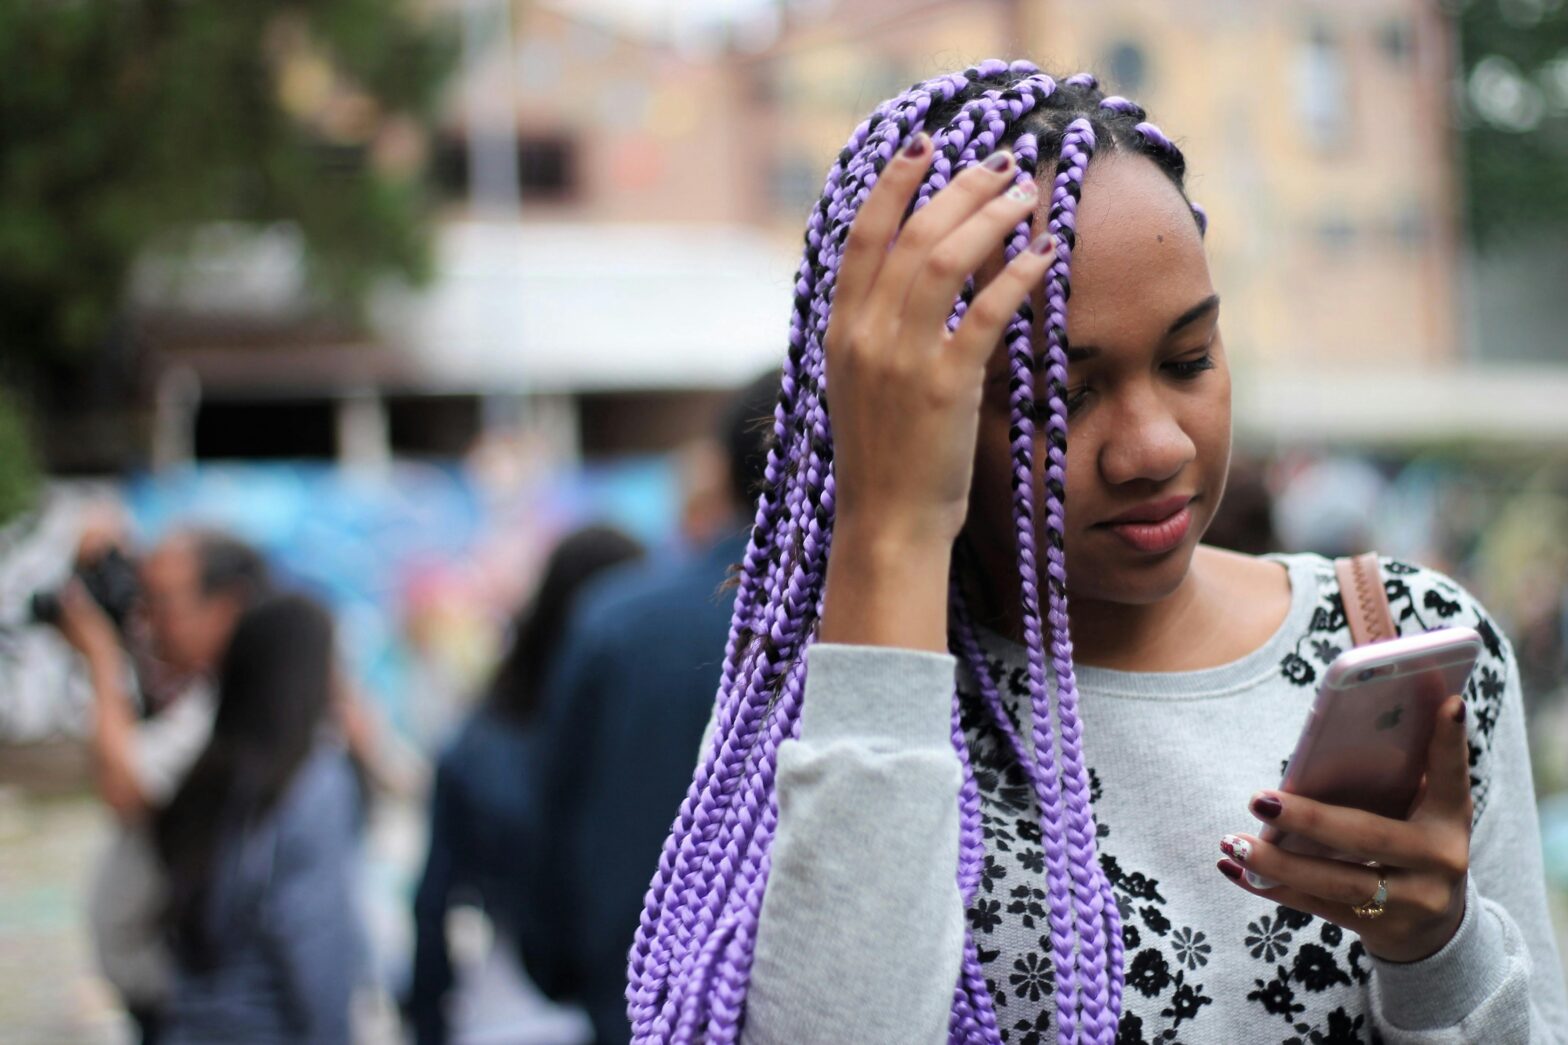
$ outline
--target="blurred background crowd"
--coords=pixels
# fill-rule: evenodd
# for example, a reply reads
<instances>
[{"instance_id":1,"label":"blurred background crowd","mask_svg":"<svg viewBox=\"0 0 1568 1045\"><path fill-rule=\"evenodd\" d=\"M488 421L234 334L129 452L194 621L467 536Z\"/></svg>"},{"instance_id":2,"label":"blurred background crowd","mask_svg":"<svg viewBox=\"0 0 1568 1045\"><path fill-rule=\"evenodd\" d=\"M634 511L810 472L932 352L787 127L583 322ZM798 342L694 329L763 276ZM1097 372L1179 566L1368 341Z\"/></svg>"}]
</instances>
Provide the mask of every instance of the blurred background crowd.
<instances>
[{"instance_id":1,"label":"blurred background crowd","mask_svg":"<svg viewBox=\"0 0 1568 1045\"><path fill-rule=\"evenodd\" d=\"M614 965L622 960L663 835L685 789L722 658L728 611L716 589L744 550L744 489L781 362L801 230L831 159L873 104L920 79L988 57L1027 57L1063 75L1086 69L1145 106L1188 156L1190 193L1211 215L1207 241L1236 379L1236 469L1212 542L1246 550L1384 551L1459 577L1507 627L1524 675L1549 877L1568 899L1568 114L1568 5L1562 0L1194 0L324 0L199 6L154 0L53 0L0 5L0 582L0 1039L23 1042L203 1041L213 1025L364 1041L575 1042L617 1040ZM137 950L147 866L172 867L173 955Z\"/></svg>"}]
</instances>

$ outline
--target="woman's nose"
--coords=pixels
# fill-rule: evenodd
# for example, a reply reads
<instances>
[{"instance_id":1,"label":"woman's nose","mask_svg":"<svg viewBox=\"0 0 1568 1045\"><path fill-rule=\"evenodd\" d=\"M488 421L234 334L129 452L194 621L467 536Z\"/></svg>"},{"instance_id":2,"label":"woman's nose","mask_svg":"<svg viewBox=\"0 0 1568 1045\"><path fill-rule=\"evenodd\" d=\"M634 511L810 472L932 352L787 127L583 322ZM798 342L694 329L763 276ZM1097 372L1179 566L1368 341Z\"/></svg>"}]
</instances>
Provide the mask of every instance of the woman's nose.
<instances>
[{"instance_id":1,"label":"woman's nose","mask_svg":"<svg viewBox=\"0 0 1568 1045\"><path fill-rule=\"evenodd\" d=\"M1116 485L1142 480L1159 483L1173 479L1196 458L1196 445L1171 409L1154 390L1134 395L1112 420L1099 454L1099 465L1102 476L1109 484Z\"/></svg>"}]
</instances>

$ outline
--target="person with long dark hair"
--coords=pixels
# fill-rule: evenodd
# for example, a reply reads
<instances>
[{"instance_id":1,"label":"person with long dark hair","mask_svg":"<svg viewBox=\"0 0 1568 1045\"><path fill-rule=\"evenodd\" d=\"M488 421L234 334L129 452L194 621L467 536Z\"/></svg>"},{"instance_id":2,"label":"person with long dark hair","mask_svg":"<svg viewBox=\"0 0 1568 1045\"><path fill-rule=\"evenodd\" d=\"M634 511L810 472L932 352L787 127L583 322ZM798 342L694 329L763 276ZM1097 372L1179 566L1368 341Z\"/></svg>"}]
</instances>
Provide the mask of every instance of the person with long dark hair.
<instances>
[{"instance_id":1,"label":"person with long dark hair","mask_svg":"<svg viewBox=\"0 0 1568 1045\"><path fill-rule=\"evenodd\" d=\"M518 920L528 916L525 852L530 845L548 844L538 836L539 818L534 789L528 785L528 769L539 757L538 719L567 620L584 585L611 568L642 557L641 545L609 526L591 526L566 536L552 552L537 591L515 616L510 639L478 709L466 720L438 761L431 801L429 851L415 899L416 949L407 1009L418 1041L424 1045L448 1041L451 1024L448 1011L455 981L445 925L446 912L460 900L475 903L484 910L496 932L497 948L510 949L526 932ZM529 967L528 974L554 980L556 972Z\"/></svg>"},{"instance_id":2,"label":"person with long dark hair","mask_svg":"<svg viewBox=\"0 0 1568 1045\"><path fill-rule=\"evenodd\" d=\"M334 632L328 612L306 597L286 594L261 602L241 617L222 662L212 737L153 829L166 877L166 921L175 961L174 988L164 1027L165 1041L176 1043L247 1042L340 1043L350 1038L350 1003L364 951L352 885L361 796L348 757L329 729Z\"/></svg>"}]
</instances>

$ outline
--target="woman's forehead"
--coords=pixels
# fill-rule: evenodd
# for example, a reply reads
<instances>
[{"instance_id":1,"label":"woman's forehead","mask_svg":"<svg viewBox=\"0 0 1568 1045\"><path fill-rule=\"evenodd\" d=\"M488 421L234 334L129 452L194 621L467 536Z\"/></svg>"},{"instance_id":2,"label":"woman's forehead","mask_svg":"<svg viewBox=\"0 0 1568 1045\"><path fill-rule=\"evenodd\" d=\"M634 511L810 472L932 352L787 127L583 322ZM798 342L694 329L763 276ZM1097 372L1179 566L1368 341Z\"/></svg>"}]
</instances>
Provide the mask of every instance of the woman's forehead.
<instances>
[{"instance_id":1,"label":"woman's forehead","mask_svg":"<svg viewBox=\"0 0 1568 1045\"><path fill-rule=\"evenodd\" d=\"M1125 339L1141 341L1164 332L1172 320L1214 292L1201 237L1187 201L1167 176L1145 157L1113 155L1094 161L1087 170L1076 216L1077 239L1071 257L1071 296L1067 319L1070 340L1112 346Z\"/></svg>"}]
</instances>

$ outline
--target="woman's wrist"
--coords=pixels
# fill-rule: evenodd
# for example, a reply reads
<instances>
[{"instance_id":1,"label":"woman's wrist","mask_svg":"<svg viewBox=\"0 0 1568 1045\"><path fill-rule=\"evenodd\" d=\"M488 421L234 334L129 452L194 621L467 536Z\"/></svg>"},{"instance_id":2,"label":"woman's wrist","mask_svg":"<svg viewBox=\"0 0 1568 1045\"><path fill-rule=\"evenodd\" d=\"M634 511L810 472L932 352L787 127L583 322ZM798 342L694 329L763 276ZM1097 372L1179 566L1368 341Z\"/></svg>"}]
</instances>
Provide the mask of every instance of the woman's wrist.
<instances>
[{"instance_id":1,"label":"woman's wrist","mask_svg":"<svg viewBox=\"0 0 1568 1045\"><path fill-rule=\"evenodd\" d=\"M818 638L824 642L886 646L947 652L947 593L953 542L934 538L896 534L886 528L840 519L836 524L827 571L822 622Z\"/></svg>"}]
</instances>

